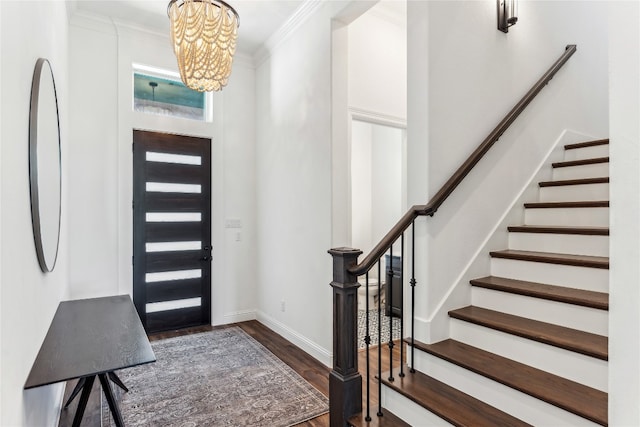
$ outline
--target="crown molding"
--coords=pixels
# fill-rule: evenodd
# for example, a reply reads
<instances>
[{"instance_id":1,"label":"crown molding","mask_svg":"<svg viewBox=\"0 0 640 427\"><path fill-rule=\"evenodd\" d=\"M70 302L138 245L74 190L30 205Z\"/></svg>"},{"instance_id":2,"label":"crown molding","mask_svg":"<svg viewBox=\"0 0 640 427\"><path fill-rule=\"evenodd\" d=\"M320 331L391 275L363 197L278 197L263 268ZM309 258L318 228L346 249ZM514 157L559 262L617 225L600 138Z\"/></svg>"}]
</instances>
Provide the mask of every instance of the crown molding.
<instances>
[{"instance_id":1,"label":"crown molding","mask_svg":"<svg viewBox=\"0 0 640 427\"><path fill-rule=\"evenodd\" d=\"M246 68L255 69L256 65L254 59L254 57L248 54L242 53L236 50L236 51L233 57L233 65L241 66Z\"/></svg>"},{"instance_id":2,"label":"crown molding","mask_svg":"<svg viewBox=\"0 0 640 427\"><path fill-rule=\"evenodd\" d=\"M130 30L150 35L164 39L169 41L169 34L167 33L151 29L126 21L111 18L103 15L75 8L69 20L70 24L76 26L91 30L112 34L117 34L121 30Z\"/></svg>"},{"instance_id":3,"label":"crown molding","mask_svg":"<svg viewBox=\"0 0 640 427\"><path fill-rule=\"evenodd\" d=\"M253 61L256 67L265 61L277 47L287 39L311 16L323 5L323 0L305 0L296 10L264 43L261 47L257 49L253 56Z\"/></svg>"},{"instance_id":4,"label":"crown molding","mask_svg":"<svg viewBox=\"0 0 640 427\"><path fill-rule=\"evenodd\" d=\"M407 128L407 122L406 118L387 114L375 111L350 106L348 109L351 119L372 123L398 128L405 129Z\"/></svg>"}]
</instances>

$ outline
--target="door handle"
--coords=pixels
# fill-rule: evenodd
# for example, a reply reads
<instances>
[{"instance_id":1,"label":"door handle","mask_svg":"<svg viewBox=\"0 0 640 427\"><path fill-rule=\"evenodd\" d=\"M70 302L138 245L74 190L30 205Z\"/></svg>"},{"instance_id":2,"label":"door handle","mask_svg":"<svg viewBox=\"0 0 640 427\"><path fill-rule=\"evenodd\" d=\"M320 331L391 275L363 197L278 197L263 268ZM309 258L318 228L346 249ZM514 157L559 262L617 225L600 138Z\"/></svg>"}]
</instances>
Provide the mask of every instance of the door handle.
<instances>
[{"instance_id":1,"label":"door handle","mask_svg":"<svg viewBox=\"0 0 640 427\"><path fill-rule=\"evenodd\" d=\"M202 258L201 257L201 261L211 261L212 258L210 254L212 247L213 246L207 245L203 247L204 254Z\"/></svg>"}]
</instances>

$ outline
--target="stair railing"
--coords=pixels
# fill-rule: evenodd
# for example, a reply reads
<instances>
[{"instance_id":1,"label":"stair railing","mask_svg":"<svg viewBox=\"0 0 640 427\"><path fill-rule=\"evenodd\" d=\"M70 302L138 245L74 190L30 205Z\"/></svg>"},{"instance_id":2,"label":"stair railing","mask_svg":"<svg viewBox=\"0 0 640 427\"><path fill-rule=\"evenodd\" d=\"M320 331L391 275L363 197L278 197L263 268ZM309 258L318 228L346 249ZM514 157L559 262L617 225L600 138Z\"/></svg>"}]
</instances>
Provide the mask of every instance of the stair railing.
<instances>
[{"instance_id":1,"label":"stair railing","mask_svg":"<svg viewBox=\"0 0 640 427\"><path fill-rule=\"evenodd\" d=\"M370 349L372 342L370 327L369 287L371 270L377 265L377 332L377 359L378 401L377 416L383 416L381 400L382 374L382 319L383 309L381 299L382 286L381 265L383 256L389 252L384 293L388 299L385 303L384 313L388 323L389 339L387 344L389 349L389 376L386 380L393 383L396 373L400 378L405 376L403 363L404 359L402 340L404 336L404 298L403 294L404 266L404 234L411 225L411 277L409 281L411 288L411 373L413 371L415 328L415 288L417 284L415 277L415 220L420 216L433 216L439 208L535 97L549 82L575 52L577 45L568 45L560 57L520 100L443 185L427 204L413 206L393 227L359 264L358 258L362 251L350 248L335 248L328 251L333 257L333 357L333 369L329 376L330 427L348 426L347 420L352 416L362 412L362 378L358 368L358 333L357 290L360 286L357 277L365 275L365 326L364 335L366 370L366 385L364 421L371 421L370 364ZM400 368L394 371L393 363L395 340L400 346ZM400 239L399 273L394 267L393 248ZM399 319L399 337L394 340L394 317ZM400 300L394 308L394 295L399 296ZM393 285L400 287L394 292ZM399 274L399 280L393 280Z\"/></svg>"}]
</instances>

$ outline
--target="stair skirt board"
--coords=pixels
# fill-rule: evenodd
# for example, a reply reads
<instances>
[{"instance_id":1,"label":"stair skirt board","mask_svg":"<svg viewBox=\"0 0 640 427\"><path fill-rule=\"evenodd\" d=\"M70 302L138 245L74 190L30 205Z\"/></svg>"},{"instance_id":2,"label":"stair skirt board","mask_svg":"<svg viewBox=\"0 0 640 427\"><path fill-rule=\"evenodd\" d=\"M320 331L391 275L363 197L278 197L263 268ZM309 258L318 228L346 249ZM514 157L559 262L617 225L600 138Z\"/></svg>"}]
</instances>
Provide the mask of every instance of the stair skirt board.
<instances>
[{"instance_id":1,"label":"stair skirt board","mask_svg":"<svg viewBox=\"0 0 640 427\"><path fill-rule=\"evenodd\" d=\"M453 426L443 419L429 411L405 396L383 385L381 400L383 407L388 409L395 414L401 414L401 418L412 426L421 427L440 426Z\"/></svg>"},{"instance_id":2,"label":"stair skirt board","mask_svg":"<svg viewBox=\"0 0 640 427\"><path fill-rule=\"evenodd\" d=\"M556 208L534 209L529 208L525 209L524 224L529 225L539 225L568 226L573 227L590 226L609 227L609 207L591 207L589 208ZM598 186L604 184L594 184Z\"/></svg>"},{"instance_id":3,"label":"stair skirt board","mask_svg":"<svg viewBox=\"0 0 640 427\"><path fill-rule=\"evenodd\" d=\"M512 388L504 385L439 358L416 350L416 359L415 369L446 383L504 412L512 414L521 420L536 426L594 426L599 425L584 418ZM394 413L402 413L394 411L386 404ZM389 391L383 390L383 395ZM412 424L420 427L420 423L416 424Z\"/></svg>"},{"instance_id":4,"label":"stair skirt board","mask_svg":"<svg viewBox=\"0 0 640 427\"><path fill-rule=\"evenodd\" d=\"M600 256L609 256L609 236L569 234L535 233L522 232L510 232L508 238L509 242L508 245L509 249L528 251L559 253L566 253L579 255Z\"/></svg>"},{"instance_id":5,"label":"stair skirt board","mask_svg":"<svg viewBox=\"0 0 640 427\"><path fill-rule=\"evenodd\" d=\"M590 201L609 200L609 183L593 183L591 184L585 184L558 186L542 187L539 190L539 198L541 202L566 201Z\"/></svg>"},{"instance_id":6,"label":"stair skirt board","mask_svg":"<svg viewBox=\"0 0 640 427\"><path fill-rule=\"evenodd\" d=\"M599 163L583 165L563 167L557 167L553 169L553 180L567 180L605 176L609 176L609 162L605 163Z\"/></svg>"},{"instance_id":7,"label":"stair skirt board","mask_svg":"<svg viewBox=\"0 0 640 427\"><path fill-rule=\"evenodd\" d=\"M450 319L450 335L453 339L467 344L502 356L588 386L606 392L608 388L608 365L607 361L585 355L551 345L542 343L479 325L457 319Z\"/></svg>"},{"instance_id":8,"label":"stair skirt board","mask_svg":"<svg viewBox=\"0 0 640 427\"><path fill-rule=\"evenodd\" d=\"M541 283L555 285L561 284L564 286L579 289L608 293L609 270L605 269L552 264L544 264L545 268L540 268L543 264L526 261L494 258L491 261L491 275L500 277Z\"/></svg>"},{"instance_id":9,"label":"stair skirt board","mask_svg":"<svg viewBox=\"0 0 640 427\"><path fill-rule=\"evenodd\" d=\"M565 150L564 155L564 161L571 161L587 159L603 157L609 156L609 146L610 145L606 144L588 147Z\"/></svg>"},{"instance_id":10,"label":"stair skirt board","mask_svg":"<svg viewBox=\"0 0 640 427\"><path fill-rule=\"evenodd\" d=\"M608 335L608 311L559 302L547 300L477 287L472 288L472 305L514 315L584 331L604 336Z\"/></svg>"}]
</instances>

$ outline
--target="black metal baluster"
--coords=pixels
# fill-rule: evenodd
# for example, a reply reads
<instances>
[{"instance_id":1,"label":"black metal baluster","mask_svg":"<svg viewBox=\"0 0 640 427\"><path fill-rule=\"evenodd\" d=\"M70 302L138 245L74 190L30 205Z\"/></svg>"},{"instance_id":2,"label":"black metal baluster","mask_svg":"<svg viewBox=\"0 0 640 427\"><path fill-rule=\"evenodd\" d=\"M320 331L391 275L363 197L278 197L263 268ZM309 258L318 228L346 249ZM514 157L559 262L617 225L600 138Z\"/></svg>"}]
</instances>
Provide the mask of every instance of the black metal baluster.
<instances>
[{"instance_id":1,"label":"black metal baluster","mask_svg":"<svg viewBox=\"0 0 640 427\"><path fill-rule=\"evenodd\" d=\"M411 353L411 367L410 372L415 373L414 363L415 347L415 288L416 284L415 273L415 219L412 223L412 248L411 259L412 267L410 283L411 287Z\"/></svg>"},{"instance_id":2,"label":"black metal baluster","mask_svg":"<svg viewBox=\"0 0 640 427\"><path fill-rule=\"evenodd\" d=\"M377 305L378 313L378 373L378 409L377 416L379 417L383 416L382 407L382 401L381 397L382 385L381 378L382 380L382 344L381 340L382 320L382 311L381 307L382 295L381 284L382 280L381 271L381 257L378 261L377 274L378 272L378 301Z\"/></svg>"},{"instance_id":3,"label":"black metal baluster","mask_svg":"<svg viewBox=\"0 0 640 427\"><path fill-rule=\"evenodd\" d=\"M365 339L364 339L366 346L366 415L365 419L367 422L371 421L370 412L370 346L371 340L370 336L369 315L369 271L366 274L366 286L365 295L366 299L365 308L366 314Z\"/></svg>"},{"instance_id":4,"label":"black metal baluster","mask_svg":"<svg viewBox=\"0 0 640 427\"><path fill-rule=\"evenodd\" d=\"M388 344L389 350L389 361L390 371L388 379L390 382L394 382L393 371L393 350L394 346L393 339L393 266L393 243L390 248L389 263L388 267L387 280L388 291L387 294L389 299L386 303L388 304L389 320L389 340Z\"/></svg>"},{"instance_id":5,"label":"black metal baluster","mask_svg":"<svg viewBox=\"0 0 640 427\"><path fill-rule=\"evenodd\" d=\"M404 335L404 271L404 231L401 235L401 246L400 269L400 292L401 296L400 300L400 335L399 339L400 351L400 370L399 377L405 377L404 368L404 341L403 343Z\"/></svg>"}]
</instances>

